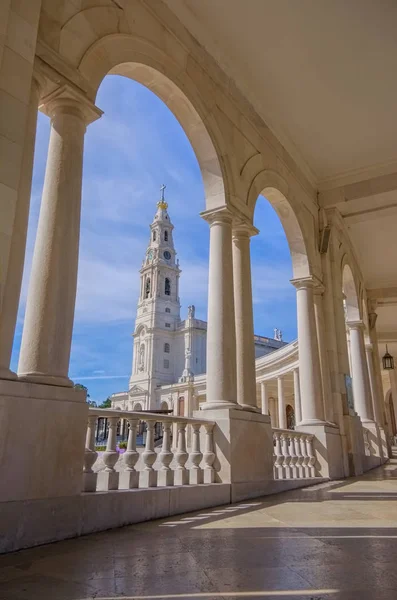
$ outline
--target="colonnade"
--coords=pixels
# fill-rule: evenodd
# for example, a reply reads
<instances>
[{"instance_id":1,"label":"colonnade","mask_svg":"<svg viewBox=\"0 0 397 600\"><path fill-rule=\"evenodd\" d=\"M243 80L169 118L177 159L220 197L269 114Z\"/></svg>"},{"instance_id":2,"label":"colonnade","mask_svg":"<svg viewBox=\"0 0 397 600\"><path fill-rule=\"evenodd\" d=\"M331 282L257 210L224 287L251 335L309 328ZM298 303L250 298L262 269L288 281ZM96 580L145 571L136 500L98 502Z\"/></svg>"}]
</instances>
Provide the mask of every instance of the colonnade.
<instances>
[{"instance_id":1,"label":"colonnade","mask_svg":"<svg viewBox=\"0 0 397 600\"><path fill-rule=\"evenodd\" d=\"M80 94L65 85L43 100L42 108L51 118L51 130L44 188L31 274L18 371L20 380L63 386L73 386L68 375L76 293L80 222L84 138L87 125L101 116L101 111ZM201 213L210 229L207 355L207 395L203 410L226 408L261 412L256 403L255 360L250 249L250 237L258 232L247 219L233 213L231 209L223 207ZM299 372L294 372L295 407L297 422L302 426L319 425L335 421L327 353L322 296L324 289L322 284L314 275L291 280L296 289L299 350ZM379 396L379 374L372 354L377 348L374 329L371 343L365 346L362 321L349 322L353 387L356 409L363 422L383 422ZM1 377L15 377L9 370L11 346L16 317L25 243L34 140L32 132L32 142L27 149L26 193L22 194L24 205L19 212L21 234L15 252L16 281L11 293L5 295L5 308L7 312L0 330ZM30 128L34 131L40 87L35 80L32 88ZM279 427L285 426L285 402L282 378L278 380ZM262 413L268 412L268 399L264 390L262 396Z\"/></svg>"},{"instance_id":2,"label":"colonnade","mask_svg":"<svg viewBox=\"0 0 397 600\"><path fill-rule=\"evenodd\" d=\"M270 377L260 381L261 403L261 410L262 414L266 415L270 414L272 419L272 426L284 429L288 429L287 416L287 407L291 403L285 392L285 374L275 377L277 378ZM293 406L295 414L295 425L300 425L302 421L302 412L300 391L299 368L292 368L294 386L293 401ZM277 395L269 395L269 383L275 379L277 382Z\"/></svg>"}]
</instances>

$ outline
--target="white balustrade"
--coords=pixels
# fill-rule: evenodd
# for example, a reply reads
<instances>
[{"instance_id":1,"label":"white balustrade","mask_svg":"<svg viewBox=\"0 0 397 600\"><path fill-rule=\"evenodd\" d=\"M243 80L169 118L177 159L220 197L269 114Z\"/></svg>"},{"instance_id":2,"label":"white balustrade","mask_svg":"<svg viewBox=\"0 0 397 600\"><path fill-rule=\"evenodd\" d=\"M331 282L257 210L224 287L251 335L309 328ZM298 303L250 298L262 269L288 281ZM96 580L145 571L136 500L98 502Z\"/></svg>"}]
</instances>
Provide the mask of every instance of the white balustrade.
<instances>
[{"instance_id":1,"label":"white balustrade","mask_svg":"<svg viewBox=\"0 0 397 600\"><path fill-rule=\"evenodd\" d=\"M191 464L191 467L189 473L189 484L199 484L203 483L203 471L199 466L203 458L203 455L200 450L200 434L201 424L192 424L192 448L191 452L189 456Z\"/></svg>"},{"instance_id":2,"label":"white balustrade","mask_svg":"<svg viewBox=\"0 0 397 600\"><path fill-rule=\"evenodd\" d=\"M215 483L215 470L213 466L216 456L214 451L213 436L213 431L214 423L204 423L205 431L205 448L203 456L204 466L204 483Z\"/></svg>"},{"instance_id":3,"label":"white balustrade","mask_svg":"<svg viewBox=\"0 0 397 600\"><path fill-rule=\"evenodd\" d=\"M98 478L98 489L104 491L118 489L119 479L119 473L114 469L119 457L117 450L117 424L120 419L116 416L110 416L108 421L109 423L109 430L106 450L103 455L103 461L105 465L105 470L99 473Z\"/></svg>"},{"instance_id":4,"label":"white balustrade","mask_svg":"<svg viewBox=\"0 0 397 600\"><path fill-rule=\"evenodd\" d=\"M188 459L188 455L186 447L186 423L181 422L177 424L178 438L178 442L177 451L175 455L175 459L177 465L174 476L174 481L175 485L185 485L189 483L189 473L185 465Z\"/></svg>"},{"instance_id":5,"label":"white balustrade","mask_svg":"<svg viewBox=\"0 0 397 600\"><path fill-rule=\"evenodd\" d=\"M274 463L274 479L295 479L314 478L317 476L316 467L316 457L313 444L314 435L292 430L273 429L274 453L273 457Z\"/></svg>"},{"instance_id":6,"label":"white balustrade","mask_svg":"<svg viewBox=\"0 0 397 600\"><path fill-rule=\"evenodd\" d=\"M83 479L83 491L88 492L96 491L97 481L97 473L94 473L92 467L96 461L98 454L95 450L95 436L96 416L89 416L88 421L86 437L86 442L84 458Z\"/></svg>"},{"instance_id":7,"label":"white balustrade","mask_svg":"<svg viewBox=\"0 0 397 600\"><path fill-rule=\"evenodd\" d=\"M151 421L147 421L146 440L145 449L142 455L144 465L144 469L140 472L139 487L148 488L157 486L157 472L153 469L153 465L156 461L157 455L154 449L154 432L155 422Z\"/></svg>"},{"instance_id":8,"label":"white balustrade","mask_svg":"<svg viewBox=\"0 0 397 600\"><path fill-rule=\"evenodd\" d=\"M163 439L162 448L161 452L159 456L160 462L162 466L158 473L158 486L172 486L174 483L174 473L171 469L169 465L171 464L173 458L173 454L171 451L171 430L172 424L168 422L163 424Z\"/></svg>"},{"instance_id":9,"label":"white balustrade","mask_svg":"<svg viewBox=\"0 0 397 600\"><path fill-rule=\"evenodd\" d=\"M214 464L216 457L214 450L213 435L214 422L205 419L187 418L161 414L89 408L89 413L86 438L86 447L84 457L82 490L87 492L104 491L120 489L148 488L190 484L215 483L215 473ZM105 452L101 455L105 468L95 473L95 466L98 456L95 446L95 432L98 419L106 420L108 424L108 435ZM123 419L129 426L127 448L118 465L120 455L117 446L117 423ZM146 440L143 452L137 449L137 433L140 421L146 423ZM162 447L160 452L156 453L154 434L156 423L161 423L163 432ZM173 423L177 427L177 449L174 455L171 449ZM189 424L192 429L192 443L189 455L186 442L186 428ZM204 452L201 452L200 444L204 439Z\"/></svg>"},{"instance_id":10,"label":"white balustrade","mask_svg":"<svg viewBox=\"0 0 397 600\"><path fill-rule=\"evenodd\" d=\"M123 461L126 466L125 470L120 475L120 489L131 489L139 487L139 473L136 471L135 466L139 458L139 454L136 449L136 435L139 422L138 419L132 418L128 418L124 420L124 428L126 422L128 422L129 428L127 445L127 449L123 456Z\"/></svg>"}]
</instances>

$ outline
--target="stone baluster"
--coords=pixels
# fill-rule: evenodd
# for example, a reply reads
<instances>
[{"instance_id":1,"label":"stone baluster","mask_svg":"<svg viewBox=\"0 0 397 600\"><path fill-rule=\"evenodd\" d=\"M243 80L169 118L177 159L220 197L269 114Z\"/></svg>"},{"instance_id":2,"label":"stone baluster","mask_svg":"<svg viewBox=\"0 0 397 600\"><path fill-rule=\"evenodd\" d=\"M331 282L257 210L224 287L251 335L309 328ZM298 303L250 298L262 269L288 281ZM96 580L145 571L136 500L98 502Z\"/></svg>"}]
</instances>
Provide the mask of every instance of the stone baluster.
<instances>
[{"instance_id":1,"label":"stone baluster","mask_svg":"<svg viewBox=\"0 0 397 600\"><path fill-rule=\"evenodd\" d=\"M105 470L99 473L98 482L98 490L105 491L118 489L119 479L119 473L115 471L115 465L118 461L119 455L116 449L117 439L116 433L117 429L118 417L109 417L108 420L109 426L106 450L103 455L103 461L105 465Z\"/></svg>"},{"instance_id":2,"label":"stone baluster","mask_svg":"<svg viewBox=\"0 0 397 600\"><path fill-rule=\"evenodd\" d=\"M173 454L171 450L171 431L172 423L168 421L163 423L163 439L162 448L159 457L161 467L158 473L158 486L172 486L174 483L174 473L169 466L173 458Z\"/></svg>"},{"instance_id":3,"label":"stone baluster","mask_svg":"<svg viewBox=\"0 0 397 600\"><path fill-rule=\"evenodd\" d=\"M285 433L281 433L281 448L283 456L283 468L286 480L291 478L291 467L290 469L291 458L289 450L289 435Z\"/></svg>"},{"instance_id":4,"label":"stone baluster","mask_svg":"<svg viewBox=\"0 0 397 600\"><path fill-rule=\"evenodd\" d=\"M88 421L86 437L86 441L84 458L83 479L83 492L95 492L97 483L97 473L94 473L92 467L96 462L98 454L95 450L95 429L97 417L95 416L89 416Z\"/></svg>"},{"instance_id":5,"label":"stone baluster","mask_svg":"<svg viewBox=\"0 0 397 600\"><path fill-rule=\"evenodd\" d=\"M144 465L144 469L140 472L139 487L144 488L156 487L157 483L157 472L153 469L153 465L156 460L157 456L154 450L154 432L155 422L147 420L146 423L147 428L145 449L142 455Z\"/></svg>"},{"instance_id":6,"label":"stone baluster","mask_svg":"<svg viewBox=\"0 0 397 600\"><path fill-rule=\"evenodd\" d=\"M309 459L308 464L309 472L309 476L311 477L315 477L316 475L316 471L315 467L316 463L316 458L313 446L313 439L314 439L312 435L307 435L306 438L306 442L307 452Z\"/></svg>"},{"instance_id":7,"label":"stone baluster","mask_svg":"<svg viewBox=\"0 0 397 600\"><path fill-rule=\"evenodd\" d=\"M307 479L310 475L309 461L310 459L308 452L307 453L306 435L301 435L300 439L300 443L301 451L303 458L302 466L303 470L303 476Z\"/></svg>"},{"instance_id":8,"label":"stone baluster","mask_svg":"<svg viewBox=\"0 0 397 600\"><path fill-rule=\"evenodd\" d=\"M214 452L213 433L214 424L205 424L205 447L203 456L204 468L204 483L215 483L215 470L213 466L216 457Z\"/></svg>"},{"instance_id":9,"label":"stone baluster","mask_svg":"<svg viewBox=\"0 0 397 600\"><path fill-rule=\"evenodd\" d=\"M297 434L294 438L295 448L295 452L297 456L297 464L298 478L303 478L304 476L304 469L303 464L304 460L304 456L302 452L301 441L301 436Z\"/></svg>"},{"instance_id":10,"label":"stone baluster","mask_svg":"<svg viewBox=\"0 0 397 600\"><path fill-rule=\"evenodd\" d=\"M123 461L126 466L125 470L120 475L120 489L131 489L139 487L139 473L136 471L135 466L139 458L139 454L136 449L136 437L139 420L135 418L124 419L124 428L127 422L129 426L127 448L123 456Z\"/></svg>"},{"instance_id":11,"label":"stone baluster","mask_svg":"<svg viewBox=\"0 0 397 600\"><path fill-rule=\"evenodd\" d=\"M275 454L275 462L274 460L275 468L275 479L284 479L284 472L283 468L284 458L283 453L281 447L281 432L274 432L273 435L275 442L275 446L274 450Z\"/></svg>"},{"instance_id":12,"label":"stone baluster","mask_svg":"<svg viewBox=\"0 0 397 600\"><path fill-rule=\"evenodd\" d=\"M203 471L200 465L203 455L200 450L200 434L201 424L192 424L192 431L193 434L192 439L192 450L190 454L190 461L191 463L189 484L199 484L203 483Z\"/></svg>"},{"instance_id":13,"label":"stone baluster","mask_svg":"<svg viewBox=\"0 0 397 600\"><path fill-rule=\"evenodd\" d=\"M177 451L175 455L176 465L176 469L174 475L174 479L175 485L185 485L189 483L189 472L186 468L185 465L188 459L188 454L186 448L186 423L178 423L178 442Z\"/></svg>"},{"instance_id":14,"label":"stone baluster","mask_svg":"<svg viewBox=\"0 0 397 600\"><path fill-rule=\"evenodd\" d=\"M297 469L298 456L296 452L295 445L295 440L297 436L294 434L290 434L289 439L289 451L291 459L290 466L291 477L294 479L298 478L298 467Z\"/></svg>"}]
</instances>

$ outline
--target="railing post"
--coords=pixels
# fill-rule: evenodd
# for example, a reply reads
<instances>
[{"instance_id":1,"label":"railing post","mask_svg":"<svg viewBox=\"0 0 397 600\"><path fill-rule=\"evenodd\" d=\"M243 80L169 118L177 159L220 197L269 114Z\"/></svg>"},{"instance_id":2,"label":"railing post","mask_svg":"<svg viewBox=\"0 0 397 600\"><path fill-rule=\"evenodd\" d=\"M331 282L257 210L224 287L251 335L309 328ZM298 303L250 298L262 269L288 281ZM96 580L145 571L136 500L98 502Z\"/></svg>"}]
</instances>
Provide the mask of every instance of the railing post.
<instances>
[{"instance_id":1,"label":"railing post","mask_svg":"<svg viewBox=\"0 0 397 600\"><path fill-rule=\"evenodd\" d=\"M298 467L297 469L298 455L296 454L295 447L295 441L296 435L292 433L291 433L289 437L289 451L291 459L290 465L290 469L291 477L294 479L298 478Z\"/></svg>"},{"instance_id":2,"label":"railing post","mask_svg":"<svg viewBox=\"0 0 397 600\"><path fill-rule=\"evenodd\" d=\"M205 447L203 456L204 466L204 483L209 484L215 482L215 470L213 466L215 459L215 454L213 450L214 447L213 442L213 432L214 424L204 424L205 430Z\"/></svg>"},{"instance_id":3,"label":"railing post","mask_svg":"<svg viewBox=\"0 0 397 600\"><path fill-rule=\"evenodd\" d=\"M304 476L304 470L303 466L304 456L302 453L301 442L301 435L297 435L294 437L295 447L295 452L297 456L297 466L298 478L303 478Z\"/></svg>"},{"instance_id":4,"label":"railing post","mask_svg":"<svg viewBox=\"0 0 397 600\"><path fill-rule=\"evenodd\" d=\"M174 475L174 481L175 485L185 485L189 483L189 473L185 466L188 459L188 454L186 448L186 423L178 423L178 444L177 451L175 455L175 458L177 466Z\"/></svg>"},{"instance_id":5,"label":"railing post","mask_svg":"<svg viewBox=\"0 0 397 600\"><path fill-rule=\"evenodd\" d=\"M163 440L161 452L159 455L159 459L161 464L161 468L158 472L158 486L172 486L174 483L174 474L169 465L172 461L173 457L173 453L171 451L171 428L172 424L169 422L163 422Z\"/></svg>"},{"instance_id":6,"label":"railing post","mask_svg":"<svg viewBox=\"0 0 397 600\"><path fill-rule=\"evenodd\" d=\"M98 454L95 450L95 431L97 416L89 416L88 421L86 437L86 441L84 458L83 479L83 492L95 492L97 483L97 474L93 471L92 467L96 462Z\"/></svg>"},{"instance_id":7,"label":"railing post","mask_svg":"<svg viewBox=\"0 0 397 600\"><path fill-rule=\"evenodd\" d=\"M281 447L281 433L276 431L273 433L275 441L275 455L276 459L275 460L276 478L281 480L284 479L284 475L283 466L284 460L283 453Z\"/></svg>"},{"instance_id":8,"label":"railing post","mask_svg":"<svg viewBox=\"0 0 397 600\"><path fill-rule=\"evenodd\" d=\"M143 461L145 466L143 471L140 472L139 487L144 488L156 487L157 483L157 472L153 469L153 465L156 460L157 456L154 450L154 430L155 422L150 420L146 421L147 428L145 449L142 455Z\"/></svg>"},{"instance_id":9,"label":"railing post","mask_svg":"<svg viewBox=\"0 0 397 600\"><path fill-rule=\"evenodd\" d=\"M136 439L138 423L138 419L134 418L124 419L124 429L127 421L129 425L128 439L126 451L123 456L123 461L127 468L120 475L120 489L130 489L137 488L139 484L139 473L136 471L135 466L139 458L139 454L136 449Z\"/></svg>"},{"instance_id":10,"label":"railing post","mask_svg":"<svg viewBox=\"0 0 397 600\"><path fill-rule=\"evenodd\" d=\"M201 424L192 424L192 450L190 454L190 459L191 463L189 483L192 484L199 484L203 483L203 471L200 467L200 465L203 455L200 450L200 434Z\"/></svg>"},{"instance_id":11,"label":"railing post","mask_svg":"<svg viewBox=\"0 0 397 600\"><path fill-rule=\"evenodd\" d=\"M316 475L315 465L316 463L316 458L313 447L313 437L312 435L308 435L307 437L306 435L306 441L307 451L309 459L308 463L309 475L311 477L315 477Z\"/></svg>"},{"instance_id":12,"label":"railing post","mask_svg":"<svg viewBox=\"0 0 397 600\"><path fill-rule=\"evenodd\" d=\"M103 455L103 460L105 464L105 470L99 473L98 482L98 490L105 491L118 489L119 477L119 473L115 471L114 467L118 460L119 455L116 449L116 437L117 424L119 420L119 417L109 417L109 430L106 450Z\"/></svg>"},{"instance_id":13,"label":"railing post","mask_svg":"<svg viewBox=\"0 0 397 600\"><path fill-rule=\"evenodd\" d=\"M305 479L306 478L310 477L309 461L310 459L308 452L307 453L306 435L302 435L300 439L300 442L301 450L303 458L302 467Z\"/></svg>"},{"instance_id":14,"label":"railing post","mask_svg":"<svg viewBox=\"0 0 397 600\"><path fill-rule=\"evenodd\" d=\"M291 458L289 452L288 438L288 434L282 432L281 437L281 447L284 460L283 461L283 466L285 477L285 479L290 479L291 477L291 471L290 466Z\"/></svg>"}]
</instances>

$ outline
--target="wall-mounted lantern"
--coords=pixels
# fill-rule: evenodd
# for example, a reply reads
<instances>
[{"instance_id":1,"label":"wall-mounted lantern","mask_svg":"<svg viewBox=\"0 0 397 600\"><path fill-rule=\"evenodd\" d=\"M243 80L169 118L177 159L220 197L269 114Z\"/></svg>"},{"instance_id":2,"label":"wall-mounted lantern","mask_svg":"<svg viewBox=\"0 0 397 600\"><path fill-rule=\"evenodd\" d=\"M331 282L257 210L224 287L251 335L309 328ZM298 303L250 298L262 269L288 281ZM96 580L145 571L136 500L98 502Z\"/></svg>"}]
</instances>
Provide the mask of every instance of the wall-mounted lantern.
<instances>
[{"instance_id":1,"label":"wall-mounted lantern","mask_svg":"<svg viewBox=\"0 0 397 600\"><path fill-rule=\"evenodd\" d=\"M386 370L393 370L394 368L394 359L392 355L388 352L388 348L386 344L386 352L384 356L382 357L383 369Z\"/></svg>"}]
</instances>

